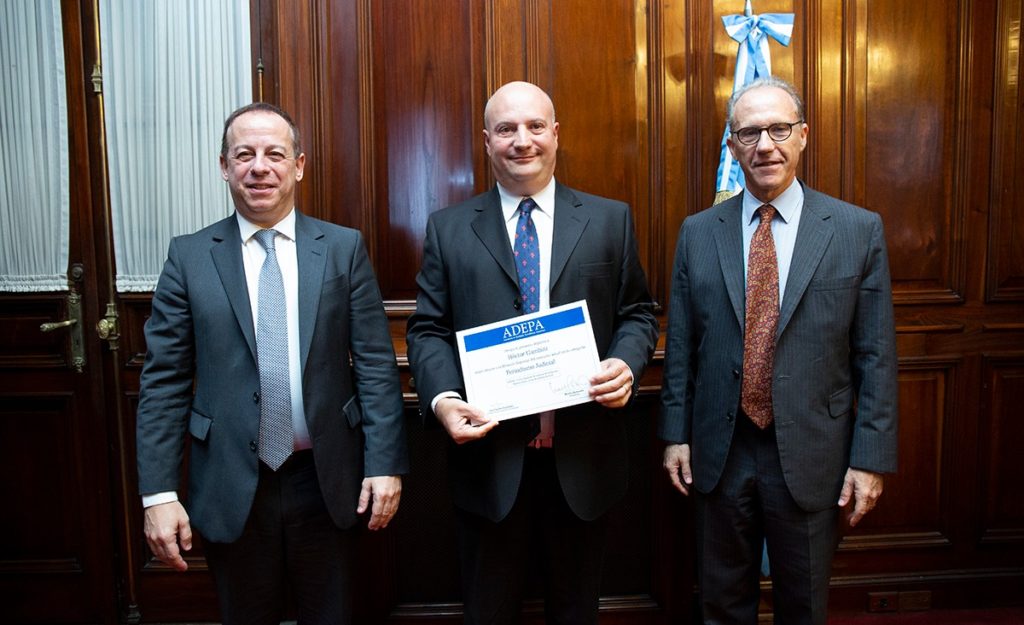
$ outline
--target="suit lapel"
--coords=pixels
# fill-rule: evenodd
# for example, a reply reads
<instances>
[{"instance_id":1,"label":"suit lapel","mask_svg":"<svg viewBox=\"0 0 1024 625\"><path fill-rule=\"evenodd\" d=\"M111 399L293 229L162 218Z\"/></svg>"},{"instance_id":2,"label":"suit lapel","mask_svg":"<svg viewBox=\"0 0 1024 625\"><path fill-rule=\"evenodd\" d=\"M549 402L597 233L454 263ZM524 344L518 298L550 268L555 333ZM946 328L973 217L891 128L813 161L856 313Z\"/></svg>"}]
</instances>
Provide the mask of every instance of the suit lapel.
<instances>
[{"instance_id":1,"label":"suit lapel","mask_svg":"<svg viewBox=\"0 0 1024 625\"><path fill-rule=\"evenodd\" d=\"M326 246L323 240L325 235L315 222L296 211L296 246L298 277L298 300L300 355L300 368L304 372L317 316L326 265Z\"/></svg>"},{"instance_id":2,"label":"suit lapel","mask_svg":"<svg viewBox=\"0 0 1024 625\"><path fill-rule=\"evenodd\" d=\"M233 215L219 222L214 232L211 256L230 304L254 360L256 355L255 333L251 306L242 258L240 235L236 217Z\"/></svg>"},{"instance_id":3,"label":"suit lapel","mask_svg":"<svg viewBox=\"0 0 1024 625\"><path fill-rule=\"evenodd\" d=\"M741 216L742 212L742 193L713 209L718 211L718 223L714 233L719 261L727 291L737 320L741 328L744 324L745 286Z\"/></svg>"},{"instance_id":4,"label":"suit lapel","mask_svg":"<svg viewBox=\"0 0 1024 625\"><path fill-rule=\"evenodd\" d=\"M553 293L571 255L580 240L589 220L581 202L570 189L556 182L555 205L552 247L552 255L550 267L549 293Z\"/></svg>"},{"instance_id":5,"label":"suit lapel","mask_svg":"<svg viewBox=\"0 0 1024 625\"><path fill-rule=\"evenodd\" d=\"M813 190L804 187L805 197L785 291L782 302L777 333L777 337L781 336L791 318L823 256L834 233L830 222L831 214L824 205L818 201Z\"/></svg>"},{"instance_id":6,"label":"suit lapel","mask_svg":"<svg viewBox=\"0 0 1024 625\"><path fill-rule=\"evenodd\" d=\"M471 224L472 229L499 266L513 283L518 284L517 273L502 210L496 186L492 191L482 198L475 208L478 214Z\"/></svg>"}]
</instances>

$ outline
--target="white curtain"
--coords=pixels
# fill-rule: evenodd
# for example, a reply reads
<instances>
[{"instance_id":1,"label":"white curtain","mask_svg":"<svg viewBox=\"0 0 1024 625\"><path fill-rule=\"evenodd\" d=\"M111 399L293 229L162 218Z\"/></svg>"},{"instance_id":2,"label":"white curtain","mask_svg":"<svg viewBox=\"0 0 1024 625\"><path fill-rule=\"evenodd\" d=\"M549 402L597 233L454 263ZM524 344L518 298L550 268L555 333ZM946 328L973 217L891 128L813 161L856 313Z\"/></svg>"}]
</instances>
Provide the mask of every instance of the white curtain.
<instances>
[{"instance_id":1,"label":"white curtain","mask_svg":"<svg viewBox=\"0 0 1024 625\"><path fill-rule=\"evenodd\" d=\"M34 1L0 0L0 65L4 71L0 84L0 238L0 291L63 291L68 289L66 274L69 252L69 155L63 45L59 0Z\"/></svg>"},{"instance_id":2,"label":"white curtain","mask_svg":"<svg viewBox=\"0 0 1024 625\"><path fill-rule=\"evenodd\" d=\"M100 0L101 39L110 194L118 291L150 291L155 287L171 236L193 232L227 215L233 210L225 183L221 177L218 162L223 121L233 109L252 101L249 0Z\"/></svg>"}]
</instances>

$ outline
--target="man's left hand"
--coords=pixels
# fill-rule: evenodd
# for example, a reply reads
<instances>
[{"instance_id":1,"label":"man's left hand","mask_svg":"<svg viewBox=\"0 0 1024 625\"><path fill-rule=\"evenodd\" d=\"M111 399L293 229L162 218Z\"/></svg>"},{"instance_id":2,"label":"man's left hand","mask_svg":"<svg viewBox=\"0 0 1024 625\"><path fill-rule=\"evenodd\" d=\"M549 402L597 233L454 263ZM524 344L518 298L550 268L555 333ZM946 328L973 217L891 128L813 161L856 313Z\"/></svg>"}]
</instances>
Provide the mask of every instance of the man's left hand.
<instances>
[{"instance_id":1,"label":"man's left hand","mask_svg":"<svg viewBox=\"0 0 1024 625\"><path fill-rule=\"evenodd\" d=\"M361 514L367 510L372 500L371 517L368 524L370 530L384 529L397 511L402 489L401 476L375 476L364 478L358 502L357 513Z\"/></svg>"},{"instance_id":2,"label":"man's left hand","mask_svg":"<svg viewBox=\"0 0 1024 625\"><path fill-rule=\"evenodd\" d=\"M857 469L850 467L847 471L838 503L839 507L845 507L853 498L854 506L853 511L847 511L846 515L849 525L853 528L874 507L883 490L883 478L882 474Z\"/></svg>"},{"instance_id":3,"label":"man's left hand","mask_svg":"<svg viewBox=\"0 0 1024 625\"><path fill-rule=\"evenodd\" d=\"M601 370L589 379L591 386L589 392L591 397L598 403L610 408L619 408L627 404L632 394L633 374L625 362L617 358L610 358L600 362Z\"/></svg>"}]
</instances>

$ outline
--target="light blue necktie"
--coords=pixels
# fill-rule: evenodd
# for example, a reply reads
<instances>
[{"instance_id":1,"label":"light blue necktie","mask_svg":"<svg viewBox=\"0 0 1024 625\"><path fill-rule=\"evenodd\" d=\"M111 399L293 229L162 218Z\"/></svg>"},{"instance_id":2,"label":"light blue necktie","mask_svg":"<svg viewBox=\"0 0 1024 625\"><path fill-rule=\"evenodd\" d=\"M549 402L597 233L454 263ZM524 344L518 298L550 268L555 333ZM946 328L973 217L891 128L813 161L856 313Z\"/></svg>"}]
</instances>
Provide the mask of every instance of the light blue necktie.
<instances>
[{"instance_id":1,"label":"light blue necktie","mask_svg":"<svg viewBox=\"0 0 1024 625\"><path fill-rule=\"evenodd\" d=\"M272 469L276 471L291 454L294 446L294 438L292 422L288 341L287 308L282 276L277 259L274 241L277 231L266 229L255 232L255 238L266 251L266 258L261 269L258 286L258 316L256 332L257 354L261 390L260 397L259 458Z\"/></svg>"},{"instance_id":2,"label":"light blue necktie","mask_svg":"<svg viewBox=\"0 0 1024 625\"><path fill-rule=\"evenodd\" d=\"M532 198L527 197L522 200L519 206L520 215L516 227L514 253L519 280L519 285L524 313L534 313L540 310L540 256L539 243L535 226L530 213L537 205Z\"/></svg>"}]
</instances>

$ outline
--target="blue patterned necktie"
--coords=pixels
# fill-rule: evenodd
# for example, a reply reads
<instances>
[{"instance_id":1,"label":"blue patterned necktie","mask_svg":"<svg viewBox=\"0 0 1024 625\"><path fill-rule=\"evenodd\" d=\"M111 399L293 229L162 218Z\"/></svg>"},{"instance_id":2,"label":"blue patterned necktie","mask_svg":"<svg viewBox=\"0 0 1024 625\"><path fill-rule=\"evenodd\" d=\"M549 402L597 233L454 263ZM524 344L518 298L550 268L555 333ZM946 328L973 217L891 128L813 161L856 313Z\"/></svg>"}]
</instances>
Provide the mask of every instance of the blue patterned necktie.
<instances>
[{"instance_id":1,"label":"blue patterned necktie","mask_svg":"<svg viewBox=\"0 0 1024 625\"><path fill-rule=\"evenodd\" d=\"M256 333L257 355L261 389L260 398L259 458L272 469L276 471L292 453L294 442L291 407L287 312L282 274L277 260L274 239L278 231L265 229L255 233L255 238L266 251L266 257L260 273L258 287L258 313Z\"/></svg>"},{"instance_id":2,"label":"blue patterned necktie","mask_svg":"<svg viewBox=\"0 0 1024 625\"><path fill-rule=\"evenodd\" d=\"M530 214L537 206L533 199L528 197L522 200L519 206L520 215L516 227L514 253L519 280L519 286L524 312L528 314L538 312L540 308L540 256L539 243L535 226Z\"/></svg>"}]
</instances>

